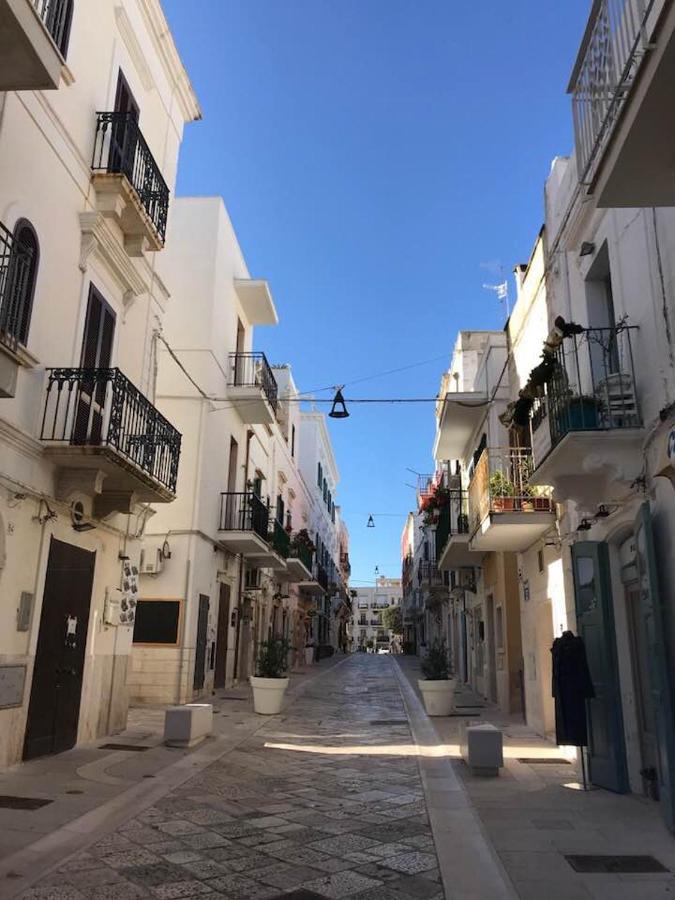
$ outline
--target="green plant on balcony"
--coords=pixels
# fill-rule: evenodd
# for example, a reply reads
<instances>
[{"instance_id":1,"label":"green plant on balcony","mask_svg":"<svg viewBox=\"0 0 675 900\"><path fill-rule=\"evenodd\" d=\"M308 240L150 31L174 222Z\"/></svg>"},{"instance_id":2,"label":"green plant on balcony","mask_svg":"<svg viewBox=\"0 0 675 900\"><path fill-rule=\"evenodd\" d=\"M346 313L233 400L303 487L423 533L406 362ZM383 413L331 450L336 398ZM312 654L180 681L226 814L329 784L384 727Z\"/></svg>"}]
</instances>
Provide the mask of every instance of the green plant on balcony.
<instances>
[{"instance_id":1,"label":"green plant on balcony","mask_svg":"<svg viewBox=\"0 0 675 900\"><path fill-rule=\"evenodd\" d=\"M514 505L515 486L511 480L506 477L502 471L498 470L490 475L489 484L490 497L492 502L492 507L496 511L512 510Z\"/></svg>"},{"instance_id":2,"label":"green plant on balcony","mask_svg":"<svg viewBox=\"0 0 675 900\"><path fill-rule=\"evenodd\" d=\"M315 553L315 546L307 530L303 528L291 536L290 547L291 551L295 551L302 549L311 553Z\"/></svg>"}]
</instances>

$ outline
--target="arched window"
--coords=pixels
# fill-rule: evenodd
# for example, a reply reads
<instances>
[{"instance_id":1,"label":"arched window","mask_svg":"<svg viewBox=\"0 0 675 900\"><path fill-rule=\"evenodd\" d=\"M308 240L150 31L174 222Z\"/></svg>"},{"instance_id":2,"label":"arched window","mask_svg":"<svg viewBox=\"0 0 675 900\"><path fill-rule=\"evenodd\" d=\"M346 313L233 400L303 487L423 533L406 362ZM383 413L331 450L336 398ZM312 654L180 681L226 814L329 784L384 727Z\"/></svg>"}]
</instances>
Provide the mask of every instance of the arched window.
<instances>
[{"instance_id":1,"label":"arched window","mask_svg":"<svg viewBox=\"0 0 675 900\"><path fill-rule=\"evenodd\" d=\"M12 277L12 300L13 314L8 329L19 342L25 345L27 342L39 262L39 245L36 232L30 222L24 219L20 219L15 226L14 235L14 255Z\"/></svg>"}]
</instances>

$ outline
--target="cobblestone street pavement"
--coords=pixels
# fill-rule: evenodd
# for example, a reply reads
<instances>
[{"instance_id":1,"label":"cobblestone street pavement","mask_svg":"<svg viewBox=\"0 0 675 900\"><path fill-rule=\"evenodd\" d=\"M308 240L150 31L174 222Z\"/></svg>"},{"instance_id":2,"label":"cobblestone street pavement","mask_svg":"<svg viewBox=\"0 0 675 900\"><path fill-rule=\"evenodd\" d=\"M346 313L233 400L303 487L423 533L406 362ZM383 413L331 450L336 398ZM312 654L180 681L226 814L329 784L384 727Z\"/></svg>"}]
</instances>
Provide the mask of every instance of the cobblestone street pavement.
<instances>
[{"instance_id":1,"label":"cobblestone street pavement","mask_svg":"<svg viewBox=\"0 0 675 900\"><path fill-rule=\"evenodd\" d=\"M25 900L131 900L148 897L166 900L187 897L229 898L320 897L339 898L357 896L362 900L441 900L444 895L411 734L394 673L393 659L359 654L314 680L280 717L273 718L252 737L165 798L70 860L21 896Z\"/></svg>"}]
</instances>

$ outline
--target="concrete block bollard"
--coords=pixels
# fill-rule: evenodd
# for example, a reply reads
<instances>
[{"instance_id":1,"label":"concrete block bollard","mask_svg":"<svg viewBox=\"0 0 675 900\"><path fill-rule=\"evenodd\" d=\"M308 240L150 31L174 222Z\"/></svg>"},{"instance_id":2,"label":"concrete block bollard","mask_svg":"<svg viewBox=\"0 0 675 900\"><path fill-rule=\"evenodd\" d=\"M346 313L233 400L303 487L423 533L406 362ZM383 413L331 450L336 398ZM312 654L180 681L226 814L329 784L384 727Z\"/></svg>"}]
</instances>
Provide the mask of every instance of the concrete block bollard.
<instances>
[{"instance_id":1,"label":"concrete block bollard","mask_svg":"<svg viewBox=\"0 0 675 900\"><path fill-rule=\"evenodd\" d=\"M499 768L503 766L503 736L502 731L493 725L488 723L477 725L464 723L460 744L461 754L472 774L482 776L499 776Z\"/></svg>"},{"instance_id":2,"label":"concrete block bollard","mask_svg":"<svg viewBox=\"0 0 675 900\"><path fill-rule=\"evenodd\" d=\"M194 703L180 706L169 707L165 712L164 741L168 746L181 747L191 747L212 733L213 721L213 704L202 704Z\"/></svg>"}]
</instances>

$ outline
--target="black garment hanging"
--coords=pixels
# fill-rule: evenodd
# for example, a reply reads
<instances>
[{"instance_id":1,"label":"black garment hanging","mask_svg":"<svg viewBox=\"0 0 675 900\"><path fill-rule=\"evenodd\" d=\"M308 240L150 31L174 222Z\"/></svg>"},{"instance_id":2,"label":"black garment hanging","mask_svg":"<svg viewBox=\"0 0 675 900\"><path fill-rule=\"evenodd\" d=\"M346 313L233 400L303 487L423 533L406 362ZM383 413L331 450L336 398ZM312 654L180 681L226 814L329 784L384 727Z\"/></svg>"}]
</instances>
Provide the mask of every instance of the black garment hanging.
<instances>
[{"instance_id":1,"label":"black garment hanging","mask_svg":"<svg viewBox=\"0 0 675 900\"><path fill-rule=\"evenodd\" d=\"M558 745L588 746L586 710L586 700L595 696L582 638L574 635L571 631L567 631L559 638L555 639L551 649L552 657L552 694L555 699L556 739Z\"/></svg>"}]
</instances>

